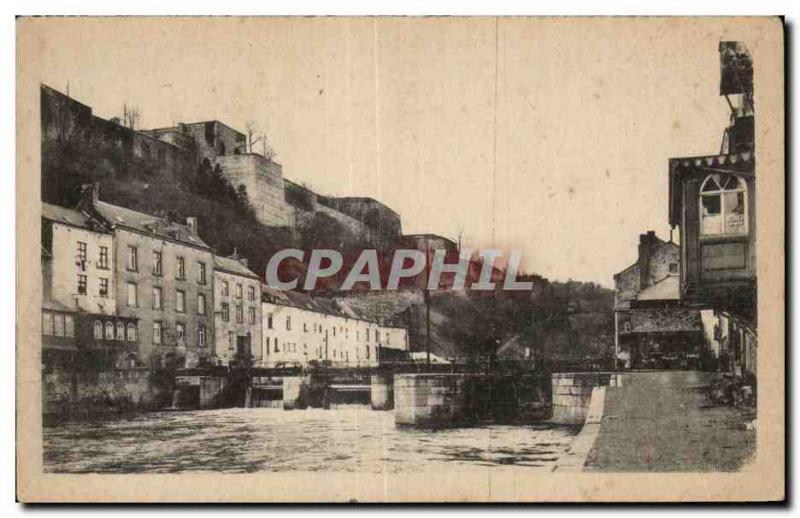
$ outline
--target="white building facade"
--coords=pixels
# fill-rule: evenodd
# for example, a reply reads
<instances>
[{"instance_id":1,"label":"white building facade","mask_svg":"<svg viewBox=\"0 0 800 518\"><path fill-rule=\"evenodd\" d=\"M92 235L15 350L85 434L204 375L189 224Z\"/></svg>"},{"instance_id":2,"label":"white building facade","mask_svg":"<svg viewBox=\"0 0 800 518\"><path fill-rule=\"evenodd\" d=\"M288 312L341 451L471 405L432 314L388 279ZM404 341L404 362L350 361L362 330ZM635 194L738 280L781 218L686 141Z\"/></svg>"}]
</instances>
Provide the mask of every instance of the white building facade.
<instances>
[{"instance_id":1,"label":"white building facade","mask_svg":"<svg viewBox=\"0 0 800 518\"><path fill-rule=\"evenodd\" d=\"M220 365L231 366L251 361L256 365L261 364L261 330L262 326L261 307L261 285L258 276L248 268L245 260L239 258L235 255L230 257L216 256L214 260L214 322L215 338L214 343L216 360Z\"/></svg>"},{"instance_id":2,"label":"white building facade","mask_svg":"<svg viewBox=\"0 0 800 518\"><path fill-rule=\"evenodd\" d=\"M281 292L263 288L263 293L261 309L262 319L261 367L299 366L304 367L316 364L340 367L376 367L379 363L381 349L385 348L400 351L408 351L408 331L401 327L382 325L343 309L334 302L327 299L317 299L295 292Z\"/></svg>"}]
</instances>

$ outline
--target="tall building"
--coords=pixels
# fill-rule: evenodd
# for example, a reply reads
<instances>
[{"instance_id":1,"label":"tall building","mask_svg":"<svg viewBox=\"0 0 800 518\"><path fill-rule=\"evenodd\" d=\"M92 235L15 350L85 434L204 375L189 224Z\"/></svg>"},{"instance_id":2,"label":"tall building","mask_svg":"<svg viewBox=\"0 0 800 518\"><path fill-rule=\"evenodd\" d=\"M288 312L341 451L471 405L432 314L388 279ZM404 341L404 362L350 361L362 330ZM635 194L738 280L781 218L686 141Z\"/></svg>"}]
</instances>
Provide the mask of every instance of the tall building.
<instances>
[{"instance_id":1,"label":"tall building","mask_svg":"<svg viewBox=\"0 0 800 518\"><path fill-rule=\"evenodd\" d=\"M740 42L721 42L719 47L721 68L720 93L730 108L730 122L723 132L720 152L701 156L670 158L669 163L669 223L681 231L681 255L680 296L684 305L715 311L717 322L712 330L712 339L719 342L720 356L725 367L734 372L755 374L757 337L756 220L756 182L752 59L746 46Z\"/></svg>"},{"instance_id":2,"label":"tall building","mask_svg":"<svg viewBox=\"0 0 800 518\"><path fill-rule=\"evenodd\" d=\"M138 319L134 316L121 316L116 313L113 234L103 221L85 212L44 203L42 207L42 275L43 282L42 325L43 364L46 372L61 369L101 369L130 366L138 350Z\"/></svg>"},{"instance_id":3,"label":"tall building","mask_svg":"<svg viewBox=\"0 0 800 518\"><path fill-rule=\"evenodd\" d=\"M100 201L96 183L85 187L80 209L102 223L113 232L113 269L115 289L113 293L118 316L139 319L139 346L135 363L146 366L193 366L209 363L212 355L213 323L213 278L214 258L213 251L198 235L196 218L187 218L186 224L180 224L158 217Z\"/></svg>"},{"instance_id":4,"label":"tall building","mask_svg":"<svg viewBox=\"0 0 800 518\"><path fill-rule=\"evenodd\" d=\"M247 260L234 253L231 257L216 256L214 262L214 327L215 331L214 356L221 365L230 366L260 364L262 351L261 345L262 327L261 306L261 284L258 276L247 267Z\"/></svg>"}]
</instances>

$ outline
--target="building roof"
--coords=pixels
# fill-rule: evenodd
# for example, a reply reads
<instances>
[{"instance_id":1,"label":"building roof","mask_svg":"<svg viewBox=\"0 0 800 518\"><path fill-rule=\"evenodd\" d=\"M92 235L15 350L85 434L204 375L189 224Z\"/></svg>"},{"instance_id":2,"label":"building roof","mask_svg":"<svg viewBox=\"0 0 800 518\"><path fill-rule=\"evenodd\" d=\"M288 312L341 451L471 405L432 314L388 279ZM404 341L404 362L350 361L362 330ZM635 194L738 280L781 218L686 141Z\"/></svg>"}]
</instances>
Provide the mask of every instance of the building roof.
<instances>
[{"instance_id":1,"label":"building roof","mask_svg":"<svg viewBox=\"0 0 800 518\"><path fill-rule=\"evenodd\" d=\"M371 323L378 323L373 319L354 308L340 304L336 301L330 299L318 297L313 297L307 294L290 290L286 291L278 290L262 284L262 296L266 302L295 308L337 317L359 320ZM382 327L395 327L386 325Z\"/></svg>"},{"instance_id":2,"label":"building roof","mask_svg":"<svg viewBox=\"0 0 800 518\"><path fill-rule=\"evenodd\" d=\"M84 228L95 231L106 231L103 228L96 224L96 222L85 213L79 210L64 207L47 203L42 203L42 217L49 220L67 225Z\"/></svg>"},{"instance_id":3,"label":"building roof","mask_svg":"<svg viewBox=\"0 0 800 518\"><path fill-rule=\"evenodd\" d=\"M60 302L48 298L44 298L42 302L42 308L46 310L73 313L77 311L69 307Z\"/></svg>"},{"instance_id":4,"label":"building roof","mask_svg":"<svg viewBox=\"0 0 800 518\"><path fill-rule=\"evenodd\" d=\"M259 279L258 275L253 272L238 260L231 257L214 256L214 269L225 272L255 279Z\"/></svg>"},{"instance_id":5,"label":"building roof","mask_svg":"<svg viewBox=\"0 0 800 518\"><path fill-rule=\"evenodd\" d=\"M677 275L667 275L667 276L653 284L643 289L637 294L636 299L640 301L651 300L678 300L680 292L679 289L679 279Z\"/></svg>"},{"instance_id":6,"label":"building roof","mask_svg":"<svg viewBox=\"0 0 800 518\"><path fill-rule=\"evenodd\" d=\"M95 210L112 225L121 226L160 237L164 237L198 247L209 248L211 247L187 226L179 223L168 222L163 218L115 205L102 201L97 201L94 205Z\"/></svg>"}]
</instances>

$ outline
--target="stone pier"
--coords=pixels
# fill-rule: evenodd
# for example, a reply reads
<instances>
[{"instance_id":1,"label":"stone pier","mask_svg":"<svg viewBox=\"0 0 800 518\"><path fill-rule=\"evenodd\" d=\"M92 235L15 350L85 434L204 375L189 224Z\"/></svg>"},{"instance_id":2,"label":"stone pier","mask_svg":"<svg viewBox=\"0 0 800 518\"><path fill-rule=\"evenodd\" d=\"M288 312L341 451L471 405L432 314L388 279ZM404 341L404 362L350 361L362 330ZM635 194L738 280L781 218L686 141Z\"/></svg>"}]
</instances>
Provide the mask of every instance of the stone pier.
<instances>
[{"instance_id":1,"label":"stone pier","mask_svg":"<svg viewBox=\"0 0 800 518\"><path fill-rule=\"evenodd\" d=\"M394 406L394 380L392 375L388 374L371 375L370 384L370 402L372 410L391 410Z\"/></svg>"},{"instance_id":2,"label":"stone pier","mask_svg":"<svg viewBox=\"0 0 800 518\"><path fill-rule=\"evenodd\" d=\"M468 402L467 397L467 376L462 374L396 374L394 378L395 425L400 426L427 427L445 427L461 422L465 419Z\"/></svg>"},{"instance_id":3,"label":"stone pier","mask_svg":"<svg viewBox=\"0 0 800 518\"><path fill-rule=\"evenodd\" d=\"M552 414L551 421L560 424L566 424L583 425L586 419L594 387L615 386L619 383L619 375L615 373L603 372L577 372L573 373L552 373Z\"/></svg>"},{"instance_id":4,"label":"stone pier","mask_svg":"<svg viewBox=\"0 0 800 518\"><path fill-rule=\"evenodd\" d=\"M307 404L305 396L311 381L309 376L285 376L282 380L283 408L286 410L306 408Z\"/></svg>"}]
</instances>

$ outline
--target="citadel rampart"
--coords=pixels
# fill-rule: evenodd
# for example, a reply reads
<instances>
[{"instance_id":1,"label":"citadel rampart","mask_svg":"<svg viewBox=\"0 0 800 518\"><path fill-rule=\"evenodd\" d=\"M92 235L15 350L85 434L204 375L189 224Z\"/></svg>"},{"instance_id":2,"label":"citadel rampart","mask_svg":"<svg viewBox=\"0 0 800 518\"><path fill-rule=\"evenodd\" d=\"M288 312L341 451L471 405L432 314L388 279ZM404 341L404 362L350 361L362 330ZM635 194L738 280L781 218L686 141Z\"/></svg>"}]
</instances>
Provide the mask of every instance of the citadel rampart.
<instances>
[{"instance_id":1,"label":"citadel rampart","mask_svg":"<svg viewBox=\"0 0 800 518\"><path fill-rule=\"evenodd\" d=\"M378 201L368 198L349 197L343 198L321 196L307 188L284 179L281 165L258 153L248 152L246 135L218 121L180 123L173 127L146 130L132 129L123 125L116 119L106 120L93 115L92 108L45 85L41 85L41 116L43 145L72 145L87 148L105 147L118 154L120 163L136 161L136 166L149 169L156 173L165 168L193 171L204 161L219 170L235 189L244 191L259 220L263 225L301 229L311 224L317 214L328 216L354 236L375 247L385 247L401 236L401 221L398 214ZM43 199L50 200L65 190L64 178L56 178L44 185Z\"/></svg>"}]
</instances>

